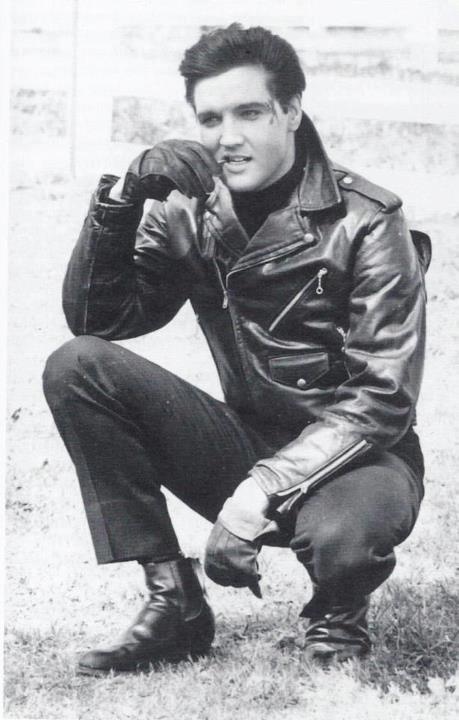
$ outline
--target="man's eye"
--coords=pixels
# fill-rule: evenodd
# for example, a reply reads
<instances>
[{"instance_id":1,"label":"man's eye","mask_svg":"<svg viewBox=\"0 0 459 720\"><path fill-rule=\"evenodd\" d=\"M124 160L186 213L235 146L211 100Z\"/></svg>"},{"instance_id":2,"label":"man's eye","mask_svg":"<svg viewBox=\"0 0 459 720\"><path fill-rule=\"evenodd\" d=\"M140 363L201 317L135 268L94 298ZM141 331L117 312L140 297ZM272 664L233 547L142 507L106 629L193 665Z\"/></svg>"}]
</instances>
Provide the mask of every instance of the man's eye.
<instances>
[{"instance_id":1,"label":"man's eye","mask_svg":"<svg viewBox=\"0 0 459 720\"><path fill-rule=\"evenodd\" d=\"M249 120L253 120L257 119L260 115L260 111L255 109L250 109L248 110L242 111L241 116L242 114L242 117Z\"/></svg>"},{"instance_id":2,"label":"man's eye","mask_svg":"<svg viewBox=\"0 0 459 720\"><path fill-rule=\"evenodd\" d=\"M201 125L206 126L204 127L211 128L216 126L219 124L220 120L217 116L210 116L203 118L201 121Z\"/></svg>"}]
</instances>

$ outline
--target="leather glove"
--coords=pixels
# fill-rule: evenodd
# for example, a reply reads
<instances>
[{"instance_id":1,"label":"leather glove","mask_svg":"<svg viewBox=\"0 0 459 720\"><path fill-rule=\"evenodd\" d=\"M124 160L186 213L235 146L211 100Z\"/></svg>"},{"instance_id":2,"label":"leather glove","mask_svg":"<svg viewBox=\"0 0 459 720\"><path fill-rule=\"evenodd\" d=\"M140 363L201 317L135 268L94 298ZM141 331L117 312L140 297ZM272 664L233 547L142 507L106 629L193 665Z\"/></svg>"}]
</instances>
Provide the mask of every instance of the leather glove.
<instances>
[{"instance_id":1,"label":"leather glove","mask_svg":"<svg viewBox=\"0 0 459 720\"><path fill-rule=\"evenodd\" d=\"M223 586L248 587L256 597L262 598L259 582L261 576L258 572L258 564L257 559L259 547L256 543L239 538L225 528L221 521L217 519L210 534L206 548L204 566L208 577L216 583Z\"/></svg>"},{"instance_id":2,"label":"leather glove","mask_svg":"<svg viewBox=\"0 0 459 720\"><path fill-rule=\"evenodd\" d=\"M150 198L162 201L166 199L172 190L177 189L184 195L201 199L205 199L214 190L214 181L213 176L219 176L221 172L220 167L204 146L197 142L186 140L178 140L173 139L160 142L152 148L146 150L134 159L130 165L126 174L121 196L124 201L131 202L138 202Z\"/></svg>"},{"instance_id":3,"label":"leather glove","mask_svg":"<svg viewBox=\"0 0 459 720\"><path fill-rule=\"evenodd\" d=\"M257 597L261 598L257 558L261 545L260 537L267 533L278 530L278 525L266 517L269 503L266 495L255 483L252 479L247 479L237 488L233 496L226 500L211 533L206 547L205 568L208 575L213 581L224 586L231 585L235 587L248 587Z\"/></svg>"}]
</instances>

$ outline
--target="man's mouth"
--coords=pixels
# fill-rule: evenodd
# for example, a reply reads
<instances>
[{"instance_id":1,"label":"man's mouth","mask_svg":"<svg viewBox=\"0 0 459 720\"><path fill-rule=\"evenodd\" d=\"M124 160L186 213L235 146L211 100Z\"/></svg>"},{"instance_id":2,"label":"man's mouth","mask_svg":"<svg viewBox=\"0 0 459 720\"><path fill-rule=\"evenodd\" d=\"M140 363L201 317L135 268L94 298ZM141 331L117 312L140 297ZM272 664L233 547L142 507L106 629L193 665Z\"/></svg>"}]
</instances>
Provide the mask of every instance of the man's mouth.
<instances>
[{"instance_id":1,"label":"man's mouth","mask_svg":"<svg viewBox=\"0 0 459 720\"><path fill-rule=\"evenodd\" d=\"M223 164L239 165L243 164L251 160L250 156L240 155L232 155L227 154L223 158L218 164L225 165Z\"/></svg>"}]
</instances>

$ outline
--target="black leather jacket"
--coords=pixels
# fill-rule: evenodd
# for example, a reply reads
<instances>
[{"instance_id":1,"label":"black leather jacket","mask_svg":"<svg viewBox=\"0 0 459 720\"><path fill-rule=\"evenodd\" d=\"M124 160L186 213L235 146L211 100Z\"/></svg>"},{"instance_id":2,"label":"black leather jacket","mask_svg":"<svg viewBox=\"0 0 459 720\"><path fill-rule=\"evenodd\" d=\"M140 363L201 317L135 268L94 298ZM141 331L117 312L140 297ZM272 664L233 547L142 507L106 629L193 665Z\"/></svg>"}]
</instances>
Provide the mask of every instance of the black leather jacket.
<instances>
[{"instance_id":1,"label":"black leather jacket","mask_svg":"<svg viewBox=\"0 0 459 720\"><path fill-rule=\"evenodd\" d=\"M400 441L413 423L423 368L425 329L425 294L422 265L428 263L424 251L419 255L403 217L400 198L340 166L330 164L311 120L305 117L300 128L309 151L303 179L285 207L271 214L250 241L235 215L228 189L220 181L204 205L173 192L165 203L156 202L140 224L140 208L110 204L106 196L116 177L104 176L92 200L88 216L70 262L64 286L64 308L70 329L76 334L89 334L108 339L123 339L150 332L168 323L187 299L191 301L214 358L227 402L256 427L275 433L277 452L256 464L251 474L269 495L288 494L330 474L374 446L388 449Z\"/></svg>"}]
</instances>

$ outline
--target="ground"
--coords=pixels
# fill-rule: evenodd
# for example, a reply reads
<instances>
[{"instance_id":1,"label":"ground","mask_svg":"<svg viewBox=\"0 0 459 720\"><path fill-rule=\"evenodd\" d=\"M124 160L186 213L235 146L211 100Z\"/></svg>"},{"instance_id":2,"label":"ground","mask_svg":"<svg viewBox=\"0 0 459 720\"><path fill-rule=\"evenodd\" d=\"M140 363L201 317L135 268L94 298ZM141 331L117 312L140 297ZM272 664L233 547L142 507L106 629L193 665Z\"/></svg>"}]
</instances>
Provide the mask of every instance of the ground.
<instances>
[{"instance_id":1,"label":"ground","mask_svg":"<svg viewBox=\"0 0 459 720\"><path fill-rule=\"evenodd\" d=\"M457 715L457 658L458 596L457 589L458 525L453 493L459 461L457 402L459 274L458 215L440 213L441 201L417 211L416 224L431 235L434 247L433 263L427 277L429 312L427 365L419 412L419 429L426 457L426 498L413 535L399 548L397 568L388 583L375 594L370 618L375 651L369 660L323 671L306 664L302 648L304 629L298 614L311 591L305 573L288 550L265 549L261 558L263 601L255 600L247 590L222 589L208 581L208 592L217 617L217 637L210 656L197 662L185 662L136 677L115 676L100 680L75 675L75 654L123 630L141 604L143 587L140 569L134 564L97 567L85 522L74 471L54 427L41 392L41 373L48 353L70 337L60 308L60 289L66 263L87 206L90 182L62 180L15 188L11 195L7 521L7 547L5 690L7 718L143 719L226 720L237 714L249 720L343 719L352 714L357 720L451 718ZM211 359L190 309L186 307L171 325L161 332L125 344L213 393L220 393ZM210 526L171 497L170 504L184 549L190 555L200 556Z\"/></svg>"}]
</instances>

